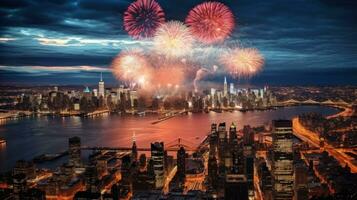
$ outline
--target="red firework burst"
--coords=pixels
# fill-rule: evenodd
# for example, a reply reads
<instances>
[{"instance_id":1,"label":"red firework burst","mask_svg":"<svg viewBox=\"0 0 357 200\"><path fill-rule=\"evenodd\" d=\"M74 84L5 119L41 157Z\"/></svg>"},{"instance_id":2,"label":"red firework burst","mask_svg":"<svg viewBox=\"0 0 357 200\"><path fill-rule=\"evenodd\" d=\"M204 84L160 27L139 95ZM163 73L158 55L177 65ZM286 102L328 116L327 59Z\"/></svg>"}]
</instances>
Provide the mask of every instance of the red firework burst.
<instances>
[{"instance_id":1,"label":"red firework burst","mask_svg":"<svg viewBox=\"0 0 357 200\"><path fill-rule=\"evenodd\" d=\"M200 4L193 8L189 13L186 19L186 23L189 27L191 32L196 38L198 40L202 42L210 44L222 41L230 35L234 27L234 16L230 9L222 3L218 2L206 2L201 4Z\"/></svg>"},{"instance_id":2,"label":"red firework burst","mask_svg":"<svg viewBox=\"0 0 357 200\"><path fill-rule=\"evenodd\" d=\"M161 24L165 22L165 16L163 11L159 4L154 0L137 0L130 5L127 10L124 14L124 27L127 32L131 36L136 39L152 37L157 29Z\"/></svg>"}]
</instances>

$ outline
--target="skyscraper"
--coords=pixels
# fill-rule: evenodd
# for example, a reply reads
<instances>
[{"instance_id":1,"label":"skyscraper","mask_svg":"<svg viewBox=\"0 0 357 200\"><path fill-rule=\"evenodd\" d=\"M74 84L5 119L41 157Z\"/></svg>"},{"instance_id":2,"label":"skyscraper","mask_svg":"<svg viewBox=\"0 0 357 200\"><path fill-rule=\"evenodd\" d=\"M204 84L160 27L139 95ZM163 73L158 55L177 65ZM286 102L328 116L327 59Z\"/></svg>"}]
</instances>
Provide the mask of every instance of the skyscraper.
<instances>
[{"instance_id":1,"label":"skyscraper","mask_svg":"<svg viewBox=\"0 0 357 200\"><path fill-rule=\"evenodd\" d=\"M153 164L155 176L155 187L158 189L163 187L164 183L164 143L162 142L154 142L156 143L151 143L151 159L153 160Z\"/></svg>"},{"instance_id":2,"label":"skyscraper","mask_svg":"<svg viewBox=\"0 0 357 200\"><path fill-rule=\"evenodd\" d=\"M243 141L244 145L253 145L254 143L254 132L252 128L248 125L245 125L243 128Z\"/></svg>"},{"instance_id":3,"label":"skyscraper","mask_svg":"<svg viewBox=\"0 0 357 200\"><path fill-rule=\"evenodd\" d=\"M224 191L224 199L227 200L248 200L248 190L246 177L244 175L234 174L227 174L225 182Z\"/></svg>"},{"instance_id":4,"label":"skyscraper","mask_svg":"<svg viewBox=\"0 0 357 200\"><path fill-rule=\"evenodd\" d=\"M81 145L80 138L78 137L73 137L69 138L69 164L74 166L75 167L80 167L81 165Z\"/></svg>"},{"instance_id":5,"label":"skyscraper","mask_svg":"<svg viewBox=\"0 0 357 200\"><path fill-rule=\"evenodd\" d=\"M105 97L105 90L104 83L102 75L102 72L101 74L101 78L98 85L98 97L103 96L101 97Z\"/></svg>"},{"instance_id":6,"label":"skyscraper","mask_svg":"<svg viewBox=\"0 0 357 200\"><path fill-rule=\"evenodd\" d=\"M308 169L303 162L299 162L301 163L296 163L294 166L294 200L307 200L308 198L308 189L307 185L308 181Z\"/></svg>"},{"instance_id":7,"label":"skyscraper","mask_svg":"<svg viewBox=\"0 0 357 200\"><path fill-rule=\"evenodd\" d=\"M218 127L218 162L220 166L224 166L225 150L227 143L227 137L226 124L224 123L220 123Z\"/></svg>"},{"instance_id":8,"label":"skyscraper","mask_svg":"<svg viewBox=\"0 0 357 200\"><path fill-rule=\"evenodd\" d=\"M234 83L230 83L230 88L229 93L231 94L235 94Z\"/></svg>"},{"instance_id":9,"label":"skyscraper","mask_svg":"<svg viewBox=\"0 0 357 200\"><path fill-rule=\"evenodd\" d=\"M184 147L180 147L180 148L177 153L177 172L180 180L184 180L185 179L186 171L185 167L186 167L185 163L186 157L186 153Z\"/></svg>"},{"instance_id":10,"label":"skyscraper","mask_svg":"<svg viewBox=\"0 0 357 200\"><path fill-rule=\"evenodd\" d=\"M93 192L98 192L97 184L98 180L98 174L96 166L92 165L90 165L86 167L84 175L85 179L86 190L95 193Z\"/></svg>"},{"instance_id":11,"label":"skyscraper","mask_svg":"<svg viewBox=\"0 0 357 200\"><path fill-rule=\"evenodd\" d=\"M272 164L273 180L273 195L275 200L291 200L293 197L293 150L292 145L293 147L292 136L292 124L291 120L274 120L273 123L273 130L272 134L273 140L273 160Z\"/></svg>"},{"instance_id":12,"label":"skyscraper","mask_svg":"<svg viewBox=\"0 0 357 200\"><path fill-rule=\"evenodd\" d=\"M133 140L132 147L131 158L132 156L131 161L133 162L137 162L138 153L136 143L135 133L133 133Z\"/></svg>"},{"instance_id":13,"label":"skyscraper","mask_svg":"<svg viewBox=\"0 0 357 200\"><path fill-rule=\"evenodd\" d=\"M21 198L21 194L25 192L26 192L27 188L27 182L26 175L24 174L17 174L13 176L13 187L14 199L16 200L20 200Z\"/></svg>"},{"instance_id":14,"label":"skyscraper","mask_svg":"<svg viewBox=\"0 0 357 200\"><path fill-rule=\"evenodd\" d=\"M226 97L228 96L228 87L226 77L224 79L224 95L223 93L224 97Z\"/></svg>"},{"instance_id":15,"label":"skyscraper","mask_svg":"<svg viewBox=\"0 0 357 200\"><path fill-rule=\"evenodd\" d=\"M121 176L120 185L125 191L132 192L133 182L133 175L131 170L132 164L131 156L130 155L126 155L120 160L122 160L121 169Z\"/></svg>"},{"instance_id":16,"label":"skyscraper","mask_svg":"<svg viewBox=\"0 0 357 200\"><path fill-rule=\"evenodd\" d=\"M217 153L216 152L216 150L218 143L218 139L217 124L213 123L212 125L211 123L211 131L209 144L210 146L210 152L208 153L213 154Z\"/></svg>"},{"instance_id":17,"label":"skyscraper","mask_svg":"<svg viewBox=\"0 0 357 200\"><path fill-rule=\"evenodd\" d=\"M251 156L245 156L244 163L244 173L246 177L247 181L248 193L249 196L254 198L254 164L254 157L250 155Z\"/></svg>"},{"instance_id":18,"label":"skyscraper","mask_svg":"<svg viewBox=\"0 0 357 200\"><path fill-rule=\"evenodd\" d=\"M214 189L217 189L218 175L218 170L217 161L215 155L211 155L210 153L208 163L208 178L210 186Z\"/></svg>"},{"instance_id":19,"label":"skyscraper","mask_svg":"<svg viewBox=\"0 0 357 200\"><path fill-rule=\"evenodd\" d=\"M232 148L237 145L238 145L238 140L237 136L236 125L233 123L232 123L229 130L229 144L231 148Z\"/></svg>"}]
</instances>

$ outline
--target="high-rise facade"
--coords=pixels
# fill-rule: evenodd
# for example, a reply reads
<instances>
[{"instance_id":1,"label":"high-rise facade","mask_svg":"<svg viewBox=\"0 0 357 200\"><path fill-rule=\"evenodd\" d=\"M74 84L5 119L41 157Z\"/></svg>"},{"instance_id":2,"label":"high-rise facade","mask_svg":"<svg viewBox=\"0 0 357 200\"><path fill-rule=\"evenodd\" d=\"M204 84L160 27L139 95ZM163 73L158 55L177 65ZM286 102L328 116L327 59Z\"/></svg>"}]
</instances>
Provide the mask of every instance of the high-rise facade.
<instances>
[{"instance_id":1,"label":"high-rise facade","mask_svg":"<svg viewBox=\"0 0 357 200\"><path fill-rule=\"evenodd\" d=\"M272 164L273 180L273 195L275 200L289 200L293 199L293 184L294 180L293 173L293 143L292 139L293 135L292 130L292 120L274 120L273 123L273 130L272 134L273 140L273 160Z\"/></svg>"},{"instance_id":2,"label":"high-rise facade","mask_svg":"<svg viewBox=\"0 0 357 200\"><path fill-rule=\"evenodd\" d=\"M154 171L155 175L155 187L158 189L162 188L164 185L164 143L162 142L154 142L156 143L151 143L151 158L153 162Z\"/></svg>"},{"instance_id":3,"label":"high-rise facade","mask_svg":"<svg viewBox=\"0 0 357 200\"><path fill-rule=\"evenodd\" d=\"M133 190L133 181L132 164L131 155L125 155L121 160L121 176L120 185L125 191L132 192Z\"/></svg>"},{"instance_id":4,"label":"high-rise facade","mask_svg":"<svg viewBox=\"0 0 357 200\"><path fill-rule=\"evenodd\" d=\"M105 97L105 88L103 79L102 74L101 72L101 78L98 84L98 97Z\"/></svg>"},{"instance_id":5,"label":"high-rise facade","mask_svg":"<svg viewBox=\"0 0 357 200\"><path fill-rule=\"evenodd\" d=\"M224 94L223 92L224 97L227 97L228 95L228 86L226 76L224 79L224 92L223 90Z\"/></svg>"},{"instance_id":6,"label":"high-rise facade","mask_svg":"<svg viewBox=\"0 0 357 200\"><path fill-rule=\"evenodd\" d=\"M294 166L294 200L307 200L308 198L308 185L307 187L308 179L308 169L304 162L300 162L302 163L296 163Z\"/></svg>"},{"instance_id":7,"label":"high-rise facade","mask_svg":"<svg viewBox=\"0 0 357 200\"><path fill-rule=\"evenodd\" d=\"M180 148L177 153L177 172L180 180L184 180L185 179L186 171L186 167L185 163L186 157L186 153L184 147L180 147Z\"/></svg>"},{"instance_id":8,"label":"high-rise facade","mask_svg":"<svg viewBox=\"0 0 357 200\"><path fill-rule=\"evenodd\" d=\"M210 186L214 189L218 188L217 187L218 179L218 169L217 160L215 156L210 154L209 156L208 165L208 178Z\"/></svg>"},{"instance_id":9,"label":"high-rise facade","mask_svg":"<svg viewBox=\"0 0 357 200\"><path fill-rule=\"evenodd\" d=\"M254 132L252 128L248 125L245 125L243 128L243 141L244 145L253 145L254 143Z\"/></svg>"},{"instance_id":10,"label":"high-rise facade","mask_svg":"<svg viewBox=\"0 0 357 200\"><path fill-rule=\"evenodd\" d=\"M219 166L224 166L225 162L225 151L227 143L227 137L226 124L224 123L220 123L218 127L218 160Z\"/></svg>"},{"instance_id":11,"label":"high-rise facade","mask_svg":"<svg viewBox=\"0 0 357 200\"><path fill-rule=\"evenodd\" d=\"M132 149L131 154L131 161L133 162L137 162L138 154L136 142L135 134L134 132L133 137Z\"/></svg>"},{"instance_id":12,"label":"high-rise facade","mask_svg":"<svg viewBox=\"0 0 357 200\"><path fill-rule=\"evenodd\" d=\"M232 83L230 83L230 87L229 92L231 95L236 93L234 88L234 84Z\"/></svg>"},{"instance_id":13,"label":"high-rise facade","mask_svg":"<svg viewBox=\"0 0 357 200\"><path fill-rule=\"evenodd\" d=\"M70 138L69 139L69 164L74 166L75 167L80 167L81 165L81 142L79 137L72 137Z\"/></svg>"},{"instance_id":14,"label":"high-rise facade","mask_svg":"<svg viewBox=\"0 0 357 200\"><path fill-rule=\"evenodd\" d=\"M224 199L229 200L248 200L248 189L246 177L244 175L234 174L227 174L226 177L224 189Z\"/></svg>"},{"instance_id":15,"label":"high-rise facade","mask_svg":"<svg viewBox=\"0 0 357 200\"><path fill-rule=\"evenodd\" d=\"M92 192L98 192L97 183L98 185L98 174L96 166L92 165L90 165L86 167L84 175L85 179L86 190Z\"/></svg>"}]
</instances>

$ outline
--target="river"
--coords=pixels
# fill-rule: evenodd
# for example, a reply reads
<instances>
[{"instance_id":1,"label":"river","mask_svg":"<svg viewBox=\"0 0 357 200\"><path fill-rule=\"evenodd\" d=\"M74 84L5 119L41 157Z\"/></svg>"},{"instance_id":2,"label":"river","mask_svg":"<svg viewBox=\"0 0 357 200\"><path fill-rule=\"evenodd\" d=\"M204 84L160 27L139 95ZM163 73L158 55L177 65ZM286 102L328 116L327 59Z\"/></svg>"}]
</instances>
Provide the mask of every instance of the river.
<instances>
[{"instance_id":1,"label":"river","mask_svg":"<svg viewBox=\"0 0 357 200\"><path fill-rule=\"evenodd\" d=\"M313 112L321 113L326 116L337 113L339 110L335 108L318 106L298 106L296 107L286 107L275 110L240 112L239 111L218 113L213 112L207 113L190 113L187 115L178 116L156 124L152 124L153 121L157 120L157 116L153 115L141 117L135 116L117 116L113 115L94 118L66 117L68 118L54 117L35 117L17 120L18 121L10 121L0 126L0 136L7 140L6 146L0 147L0 172L8 170L13 167L16 160L23 159L28 160L38 155L45 153L56 153L68 149L68 137L79 136L83 146L130 146L132 141L132 136L135 131L136 142L139 147L149 147L151 142L157 141L170 142L175 140L180 137L194 144L199 144L209 131L211 123L216 123L225 122L229 124L235 122L240 129L244 125L248 124L254 126L266 124L275 119L289 119L302 113Z\"/></svg>"}]
</instances>

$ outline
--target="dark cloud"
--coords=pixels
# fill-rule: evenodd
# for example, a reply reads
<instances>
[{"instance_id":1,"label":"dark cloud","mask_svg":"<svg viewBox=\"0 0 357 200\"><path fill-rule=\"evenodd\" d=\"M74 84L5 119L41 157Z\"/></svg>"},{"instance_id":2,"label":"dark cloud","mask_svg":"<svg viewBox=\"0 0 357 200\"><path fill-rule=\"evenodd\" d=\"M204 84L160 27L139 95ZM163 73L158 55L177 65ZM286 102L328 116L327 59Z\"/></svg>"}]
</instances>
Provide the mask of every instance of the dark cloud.
<instances>
[{"instance_id":1,"label":"dark cloud","mask_svg":"<svg viewBox=\"0 0 357 200\"><path fill-rule=\"evenodd\" d=\"M322 73L321 80L324 76L345 80L343 74L339 69L357 69L357 2L352 0L321 0L317 1L305 0L276 0L262 1L242 0L238 1L221 0L232 9L238 24L235 29L232 38L237 39L245 46L252 46L258 48L266 58L266 64L265 71L259 76L259 80L265 79L272 81L272 77L278 77L279 72L289 79L278 79L286 81L294 80L292 76L302 75L298 73L289 74L287 70L314 70ZM123 29L122 14L133 0L3 0L0 4L0 27L0 36L6 38L18 38L14 41L0 43L0 65L108 65L113 56L121 50L110 45L105 46L93 45L76 46L78 40L71 40L67 42L67 46L49 46L43 45L36 39L43 36L47 38L59 38L78 37L86 39L119 39L128 37ZM157 0L164 10L167 20L178 20L183 21L191 8L204 1L200 0ZM330 76L326 70L339 71L335 76ZM320 76L316 74L313 79L318 82ZM356 70L352 70L350 76L356 76Z\"/></svg>"},{"instance_id":2,"label":"dark cloud","mask_svg":"<svg viewBox=\"0 0 357 200\"><path fill-rule=\"evenodd\" d=\"M23 8L29 5L29 2L25 0L2 0L1 3L0 8L11 9Z\"/></svg>"}]
</instances>

